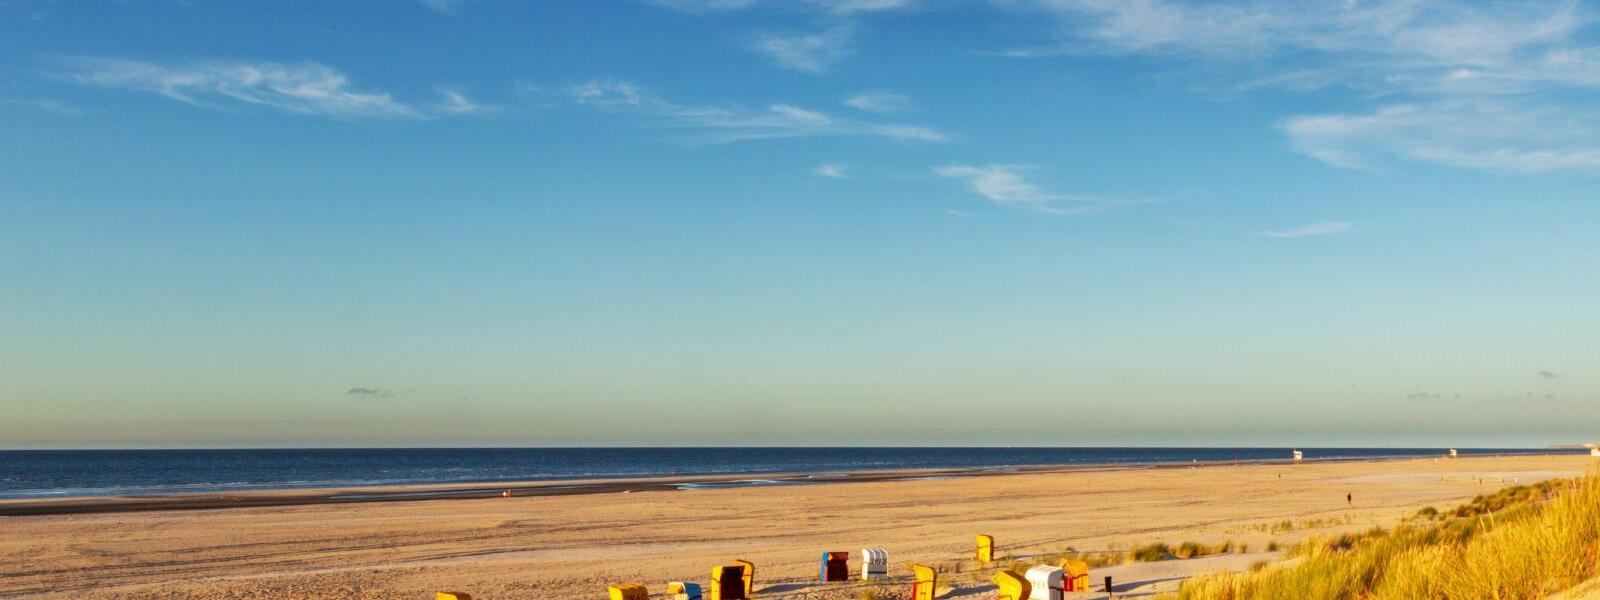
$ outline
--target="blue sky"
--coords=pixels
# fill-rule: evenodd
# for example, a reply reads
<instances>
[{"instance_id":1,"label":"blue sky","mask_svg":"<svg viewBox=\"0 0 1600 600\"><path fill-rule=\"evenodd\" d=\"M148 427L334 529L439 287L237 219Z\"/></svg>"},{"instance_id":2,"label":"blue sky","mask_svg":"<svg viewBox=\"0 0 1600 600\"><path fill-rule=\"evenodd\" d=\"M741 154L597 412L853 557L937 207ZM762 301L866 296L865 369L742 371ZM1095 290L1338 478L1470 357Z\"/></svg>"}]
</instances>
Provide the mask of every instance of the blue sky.
<instances>
[{"instance_id":1,"label":"blue sky","mask_svg":"<svg viewBox=\"0 0 1600 600\"><path fill-rule=\"evenodd\" d=\"M1600 297L1600 5L1577 2L1465 3L1424 0L1281 3L1059 0L662 0L654 2L68 3L8 0L0 10L0 405L0 447L727 444L1374 445L1542 445L1600 438L1594 298Z\"/></svg>"}]
</instances>

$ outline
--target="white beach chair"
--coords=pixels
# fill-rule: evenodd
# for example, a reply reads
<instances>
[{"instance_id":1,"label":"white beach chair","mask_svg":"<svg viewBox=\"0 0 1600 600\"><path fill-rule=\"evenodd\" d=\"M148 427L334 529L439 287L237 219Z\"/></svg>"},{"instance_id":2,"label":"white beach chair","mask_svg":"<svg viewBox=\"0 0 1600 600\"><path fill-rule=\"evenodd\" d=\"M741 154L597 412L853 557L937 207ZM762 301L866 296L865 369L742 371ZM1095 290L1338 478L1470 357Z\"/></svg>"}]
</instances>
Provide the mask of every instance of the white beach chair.
<instances>
[{"instance_id":1,"label":"white beach chair","mask_svg":"<svg viewBox=\"0 0 1600 600\"><path fill-rule=\"evenodd\" d=\"M1037 565L1027 570L1025 575L1031 586L1029 600L1062 600L1064 590L1065 572L1062 568L1045 565Z\"/></svg>"},{"instance_id":2,"label":"white beach chair","mask_svg":"<svg viewBox=\"0 0 1600 600\"><path fill-rule=\"evenodd\" d=\"M864 580L888 578L888 551L881 549L869 548L862 551L862 565L861 578Z\"/></svg>"}]
</instances>

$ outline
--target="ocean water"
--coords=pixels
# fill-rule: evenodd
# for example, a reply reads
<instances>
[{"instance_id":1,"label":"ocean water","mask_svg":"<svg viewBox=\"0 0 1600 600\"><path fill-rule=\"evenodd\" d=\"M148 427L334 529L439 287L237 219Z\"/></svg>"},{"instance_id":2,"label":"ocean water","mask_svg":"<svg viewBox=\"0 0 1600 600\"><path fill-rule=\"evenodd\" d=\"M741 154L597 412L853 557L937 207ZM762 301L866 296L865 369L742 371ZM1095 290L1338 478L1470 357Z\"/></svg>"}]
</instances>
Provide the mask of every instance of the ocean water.
<instances>
[{"instance_id":1,"label":"ocean water","mask_svg":"<svg viewBox=\"0 0 1600 600\"><path fill-rule=\"evenodd\" d=\"M43 498L100 495L137 495L347 486L601 478L665 475L711 475L773 472L824 473L931 468L1003 468L1050 465L1115 465L1215 461L1284 460L1291 456L1290 448L874 448L852 447L806 448L548 448L157 450L0 451L0 498ZM1444 448L1304 448L1307 460L1426 456L1442 456ZM1559 451L1522 449L1460 449L1462 455L1547 453Z\"/></svg>"}]
</instances>

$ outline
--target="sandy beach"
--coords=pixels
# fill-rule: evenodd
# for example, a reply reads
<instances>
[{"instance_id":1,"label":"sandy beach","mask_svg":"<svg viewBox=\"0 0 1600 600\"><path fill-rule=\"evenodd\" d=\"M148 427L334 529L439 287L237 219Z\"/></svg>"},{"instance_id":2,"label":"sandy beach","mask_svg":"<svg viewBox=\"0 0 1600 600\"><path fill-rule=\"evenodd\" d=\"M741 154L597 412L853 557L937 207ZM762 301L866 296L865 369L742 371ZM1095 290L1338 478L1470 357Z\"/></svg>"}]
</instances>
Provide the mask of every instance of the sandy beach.
<instances>
[{"instance_id":1,"label":"sandy beach","mask_svg":"<svg viewBox=\"0 0 1600 600\"><path fill-rule=\"evenodd\" d=\"M1583 474L1595 464L1586 456L1550 455L1151 469L1074 470L973 477L900 478L833 484L679 490L673 486L607 482L603 493L257 506L0 517L0 596L14 598L431 598L434 590L459 589L482 599L537 598L604 598L606 583L640 580L658 593L672 580L705 581L711 566L742 558L756 563L758 597L793 599L857 598L870 587L882 598L904 591L908 563L920 562L970 570L974 533L994 534L1002 560L1074 550L1122 549L1155 542L1247 543L1251 551L1192 560L1129 564L1094 570L1093 580L1112 575L1118 597L1138 597L1173 588L1185 577L1218 569L1239 569L1276 555L1265 548L1315 535L1393 525L1424 506L1444 508L1504 486ZM821 550L851 551L853 572L863 547L888 549L894 581L875 585L813 583ZM945 597L981 598L986 586L960 580Z\"/></svg>"}]
</instances>

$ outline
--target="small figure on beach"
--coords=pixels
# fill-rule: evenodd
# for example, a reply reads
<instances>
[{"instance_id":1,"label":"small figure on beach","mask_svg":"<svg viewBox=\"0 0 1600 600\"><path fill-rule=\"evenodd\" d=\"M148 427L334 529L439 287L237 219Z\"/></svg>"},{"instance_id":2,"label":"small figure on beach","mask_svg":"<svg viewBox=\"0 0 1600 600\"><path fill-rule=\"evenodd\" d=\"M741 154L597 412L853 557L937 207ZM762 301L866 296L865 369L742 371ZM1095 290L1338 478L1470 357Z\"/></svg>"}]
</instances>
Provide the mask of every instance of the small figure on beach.
<instances>
[{"instance_id":1,"label":"small figure on beach","mask_svg":"<svg viewBox=\"0 0 1600 600\"><path fill-rule=\"evenodd\" d=\"M1347 493L1347 505L1352 504L1353 504L1353 494L1351 493Z\"/></svg>"}]
</instances>

